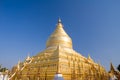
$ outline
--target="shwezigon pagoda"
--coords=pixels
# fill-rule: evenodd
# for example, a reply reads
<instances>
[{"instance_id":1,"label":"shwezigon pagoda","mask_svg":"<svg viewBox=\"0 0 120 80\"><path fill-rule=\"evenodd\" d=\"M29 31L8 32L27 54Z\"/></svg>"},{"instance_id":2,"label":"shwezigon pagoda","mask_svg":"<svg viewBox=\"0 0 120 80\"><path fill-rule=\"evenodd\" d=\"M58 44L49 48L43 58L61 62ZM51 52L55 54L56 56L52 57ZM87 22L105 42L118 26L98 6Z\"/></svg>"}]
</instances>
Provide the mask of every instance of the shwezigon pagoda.
<instances>
[{"instance_id":1,"label":"shwezigon pagoda","mask_svg":"<svg viewBox=\"0 0 120 80\"><path fill-rule=\"evenodd\" d=\"M88 58L87 58L83 56L79 53L74 50L72 44L72 40L65 31L64 32L63 26L60 19L59 19L55 30L48 39L46 43L46 47L43 51L32 57L29 57L29 56L22 62L17 62L19 63L15 66L13 68L10 74L10 80L54 80L54 76L57 74L62 74L64 80L108 80L108 74L104 67L103 67L99 64L95 63L91 58L89 55Z\"/></svg>"}]
</instances>

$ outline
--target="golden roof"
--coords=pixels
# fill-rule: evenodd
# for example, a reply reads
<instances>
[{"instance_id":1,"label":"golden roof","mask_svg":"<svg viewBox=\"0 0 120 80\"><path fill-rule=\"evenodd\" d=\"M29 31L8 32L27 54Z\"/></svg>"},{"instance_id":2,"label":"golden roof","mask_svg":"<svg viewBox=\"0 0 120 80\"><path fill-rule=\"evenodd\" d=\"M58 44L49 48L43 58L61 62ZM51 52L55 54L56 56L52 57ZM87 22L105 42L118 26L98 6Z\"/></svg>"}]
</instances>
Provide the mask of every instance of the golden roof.
<instances>
[{"instance_id":1,"label":"golden roof","mask_svg":"<svg viewBox=\"0 0 120 80\"><path fill-rule=\"evenodd\" d=\"M52 34L47 41L46 48L53 47L57 47L58 45L68 48L72 48L72 41L70 37L68 35L63 28L63 26L60 19L59 19L55 30Z\"/></svg>"}]
</instances>

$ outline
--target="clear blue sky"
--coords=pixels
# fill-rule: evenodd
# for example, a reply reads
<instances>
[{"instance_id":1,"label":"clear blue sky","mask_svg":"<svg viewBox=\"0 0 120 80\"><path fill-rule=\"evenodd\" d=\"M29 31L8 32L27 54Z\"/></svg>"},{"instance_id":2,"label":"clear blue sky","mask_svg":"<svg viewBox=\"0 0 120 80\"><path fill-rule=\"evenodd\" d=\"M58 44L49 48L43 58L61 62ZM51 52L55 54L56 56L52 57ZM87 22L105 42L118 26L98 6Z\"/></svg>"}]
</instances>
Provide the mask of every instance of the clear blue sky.
<instances>
[{"instance_id":1,"label":"clear blue sky","mask_svg":"<svg viewBox=\"0 0 120 80\"><path fill-rule=\"evenodd\" d=\"M29 52L31 56L32 56L45 49L46 40L47 40L50 34L54 31L58 18L59 16L62 20L62 22L66 31L71 37L73 41L73 45L75 50L83 55L87 57L89 53L94 60L94 61L99 62L108 70L109 70L109 65L111 61L116 67L120 62L120 0L67 0L1 0L0 3L0 64L1 64L6 67L10 68L17 63L19 59L23 61L28 54Z\"/></svg>"}]
</instances>

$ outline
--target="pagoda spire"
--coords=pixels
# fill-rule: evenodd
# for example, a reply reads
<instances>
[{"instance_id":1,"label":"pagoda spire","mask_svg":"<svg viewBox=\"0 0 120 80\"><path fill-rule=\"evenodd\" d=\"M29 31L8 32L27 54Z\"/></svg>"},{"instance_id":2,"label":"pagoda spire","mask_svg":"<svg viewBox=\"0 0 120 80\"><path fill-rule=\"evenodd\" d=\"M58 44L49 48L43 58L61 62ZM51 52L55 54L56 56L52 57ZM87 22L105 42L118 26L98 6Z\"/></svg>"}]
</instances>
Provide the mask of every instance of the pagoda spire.
<instances>
[{"instance_id":1,"label":"pagoda spire","mask_svg":"<svg viewBox=\"0 0 120 80\"><path fill-rule=\"evenodd\" d=\"M46 46L46 48L52 47L56 48L59 44L61 47L72 48L72 40L69 36L65 31L63 27L61 19L59 17L58 22L56 26L56 29L54 31L50 36L47 41Z\"/></svg>"}]
</instances>

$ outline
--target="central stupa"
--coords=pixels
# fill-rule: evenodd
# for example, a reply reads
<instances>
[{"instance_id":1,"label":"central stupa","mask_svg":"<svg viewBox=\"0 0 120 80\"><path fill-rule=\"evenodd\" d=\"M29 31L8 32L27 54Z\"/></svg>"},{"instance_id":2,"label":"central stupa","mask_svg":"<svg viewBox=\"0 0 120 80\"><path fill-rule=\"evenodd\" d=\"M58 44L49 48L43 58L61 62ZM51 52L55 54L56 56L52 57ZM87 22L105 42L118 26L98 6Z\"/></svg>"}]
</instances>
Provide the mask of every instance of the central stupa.
<instances>
[{"instance_id":1,"label":"central stupa","mask_svg":"<svg viewBox=\"0 0 120 80\"><path fill-rule=\"evenodd\" d=\"M55 30L48 39L46 43L46 47L45 50L44 50L36 55L36 56L31 57L27 57L24 62L20 62L15 66L14 67L11 74L12 74L10 78L12 80L53 80L55 76L55 75L60 74L64 79L65 80L108 80L108 74L104 68L99 64L95 63L91 58L90 56L87 58L85 57L73 50L72 45L72 40L65 31L64 32L63 26L60 19L59 19Z\"/></svg>"}]
</instances>

